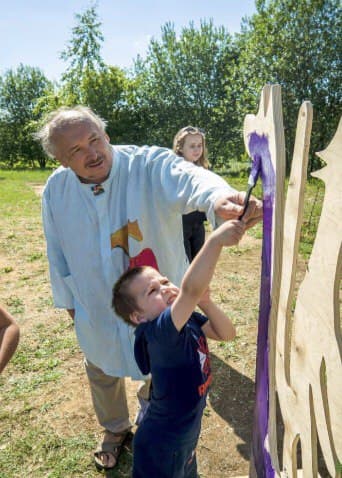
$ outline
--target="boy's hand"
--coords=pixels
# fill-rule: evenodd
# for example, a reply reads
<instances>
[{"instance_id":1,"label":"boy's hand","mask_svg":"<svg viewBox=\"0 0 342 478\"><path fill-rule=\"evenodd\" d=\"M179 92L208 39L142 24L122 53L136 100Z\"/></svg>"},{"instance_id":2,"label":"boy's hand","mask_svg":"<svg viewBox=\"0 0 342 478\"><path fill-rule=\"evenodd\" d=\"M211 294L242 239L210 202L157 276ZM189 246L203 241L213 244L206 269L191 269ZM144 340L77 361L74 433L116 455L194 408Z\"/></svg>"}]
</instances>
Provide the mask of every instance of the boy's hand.
<instances>
[{"instance_id":1,"label":"boy's hand","mask_svg":"<svg viewBox=\"0 0 342 478\"><path fill-rule=\"evenodd\" d=\"M212 234L215 240L218 240L221 246L230 246L238 244L242 237L246 229L246 223L242 220L231 220L227 221L217 228Z\"/></svg>"}]
</instances>

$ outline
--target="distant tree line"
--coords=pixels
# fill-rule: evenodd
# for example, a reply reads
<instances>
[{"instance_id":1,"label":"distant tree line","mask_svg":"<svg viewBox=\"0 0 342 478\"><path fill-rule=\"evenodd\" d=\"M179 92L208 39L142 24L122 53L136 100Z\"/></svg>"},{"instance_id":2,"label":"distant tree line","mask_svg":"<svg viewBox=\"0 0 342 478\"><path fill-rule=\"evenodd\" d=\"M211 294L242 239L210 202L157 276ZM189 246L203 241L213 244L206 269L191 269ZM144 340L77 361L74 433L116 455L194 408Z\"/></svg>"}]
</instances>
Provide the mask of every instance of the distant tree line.
<instances>
[{"instance_id":1,"label":"distant tree line","mask_svg":"<svg viewBox=\"0 0 342 478\"><path fill-rule=\"evenodd\" d=\"M151 39L145 58L137 57L131 70L126 71L112 65L105 64L101 56L101 49L104 39L95 5L75 16L76 22L70 41L60 56L67 65L59 83L51 82L39 68L25 65L6 71L0 79L0 166L9 168L20 167L46 167L52 165L32 137L45 114L59 106L81 104L88 105L108 122L108 132L114 144L155 144L170 147L175 133L180 127L190 124L202 127L206 131L211 163L214 169L243 170L248 164L242 137L242 127L245 114L257 111L261 88L268 82L282 85L283 105L288 169L291 161L298 110L303 100L310 100L315 108L311 152L319 151L327 145L336 129L341 110L341 60L342 56L341 9L339 0L256 0L256 14L243 20L240 33L233 36L223 26L215 27L212 21L202 21L198 29L191 23L177 35L173 24L167 23L161 27L161 40ZM311 153L310 170L319 168L319 159Z\"/></svg>"}]
</instances>

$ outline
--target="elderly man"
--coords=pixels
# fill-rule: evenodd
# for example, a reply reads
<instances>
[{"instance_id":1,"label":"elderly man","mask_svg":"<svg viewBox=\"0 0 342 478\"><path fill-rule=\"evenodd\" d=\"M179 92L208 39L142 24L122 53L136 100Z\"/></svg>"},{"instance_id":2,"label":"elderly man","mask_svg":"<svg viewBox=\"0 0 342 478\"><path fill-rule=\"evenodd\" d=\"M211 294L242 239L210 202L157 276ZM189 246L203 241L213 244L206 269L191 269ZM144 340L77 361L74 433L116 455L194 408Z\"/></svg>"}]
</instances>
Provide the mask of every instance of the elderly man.
<instances>
[{"instance_id":1,"label":"elderly man","mask_svg":"<svg viewBox=\"0 0 342 478\"><path fill-rule=\"evenodd\" d=\"M176 156L171 150L157 147L112 146L105 131L105 122L87 108L79 106L74 108L62 108L50 114L37 136L47 154L62 164L48 179L43 195L43 220L55 307L66 308L73 319L78 340L85 357L85 366L89 380L94 408L99 422L104 429L104 436L99 448L95 453L95 463L98 469L111 469L116 466L120 452L132 426L127 407L124 377L128 376L136 380L143 380L138 392L142 412L149 398L149 380L140 373L133 357L134 329L117 318L111 307L111 294L113 285L122 272L135 265L150 265L168 276L173 283L179 284L188 264L182 239L182 214L201 209L215 228L217 219L238 218L241 213L244 194L231 189L223 179ZM245 219L248 228L261 219L262 211L261 203L252 197Z\"/></svg>"}]
</instances>

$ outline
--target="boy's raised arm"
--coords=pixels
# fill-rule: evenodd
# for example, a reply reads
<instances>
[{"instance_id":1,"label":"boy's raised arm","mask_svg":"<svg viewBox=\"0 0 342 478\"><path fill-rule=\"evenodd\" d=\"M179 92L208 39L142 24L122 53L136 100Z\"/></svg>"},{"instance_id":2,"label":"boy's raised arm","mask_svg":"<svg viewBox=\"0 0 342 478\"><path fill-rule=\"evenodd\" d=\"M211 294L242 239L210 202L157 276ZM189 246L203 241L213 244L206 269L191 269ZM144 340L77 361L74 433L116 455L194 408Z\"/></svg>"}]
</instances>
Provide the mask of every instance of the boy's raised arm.
<instances>
[{"instance_id":1,"label":"boy's raised arm","mask_svg":"<svg viewBox=\"0 0 342 478\"><path fill-rule=\"evenodd\" d=\"M171 314L175 327L180 331L187 321L198 303L204 292L208 287L213 275L222 247L235 245L239 242L245 231L245 225L242 221L236 220L232 220L224 223L210 235L206 242L191 264L184 277L181 285L180 292L171 307Z\"/></svg>"}]
</instances>

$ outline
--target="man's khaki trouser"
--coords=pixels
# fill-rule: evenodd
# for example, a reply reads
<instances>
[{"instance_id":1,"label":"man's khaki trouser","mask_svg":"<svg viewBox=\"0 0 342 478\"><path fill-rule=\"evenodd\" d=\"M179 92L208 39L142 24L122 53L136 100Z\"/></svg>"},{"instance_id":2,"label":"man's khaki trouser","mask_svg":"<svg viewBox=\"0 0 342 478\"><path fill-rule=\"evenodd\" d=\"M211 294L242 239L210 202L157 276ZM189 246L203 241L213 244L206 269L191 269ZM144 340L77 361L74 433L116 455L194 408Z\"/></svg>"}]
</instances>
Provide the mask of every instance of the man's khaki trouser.
<instances>
[{"instance_id":1,"label":"man's khaki trouser","mask_svg":"<svg viewBox=\"0 0 342 478\"><path fill-rule=\"evenodd\" d=\"M99 368L85 359L85 366L89 382L94 409L99 423L107 430L117 433L132 427L132 424L129 418L129 414L125 386L125 379L121 377L115 377L107 375ZM142 382L138 389L137 394L140 404L144 404L149 399L150 391L150 379Z\"/></svg>"}]
</instances>

